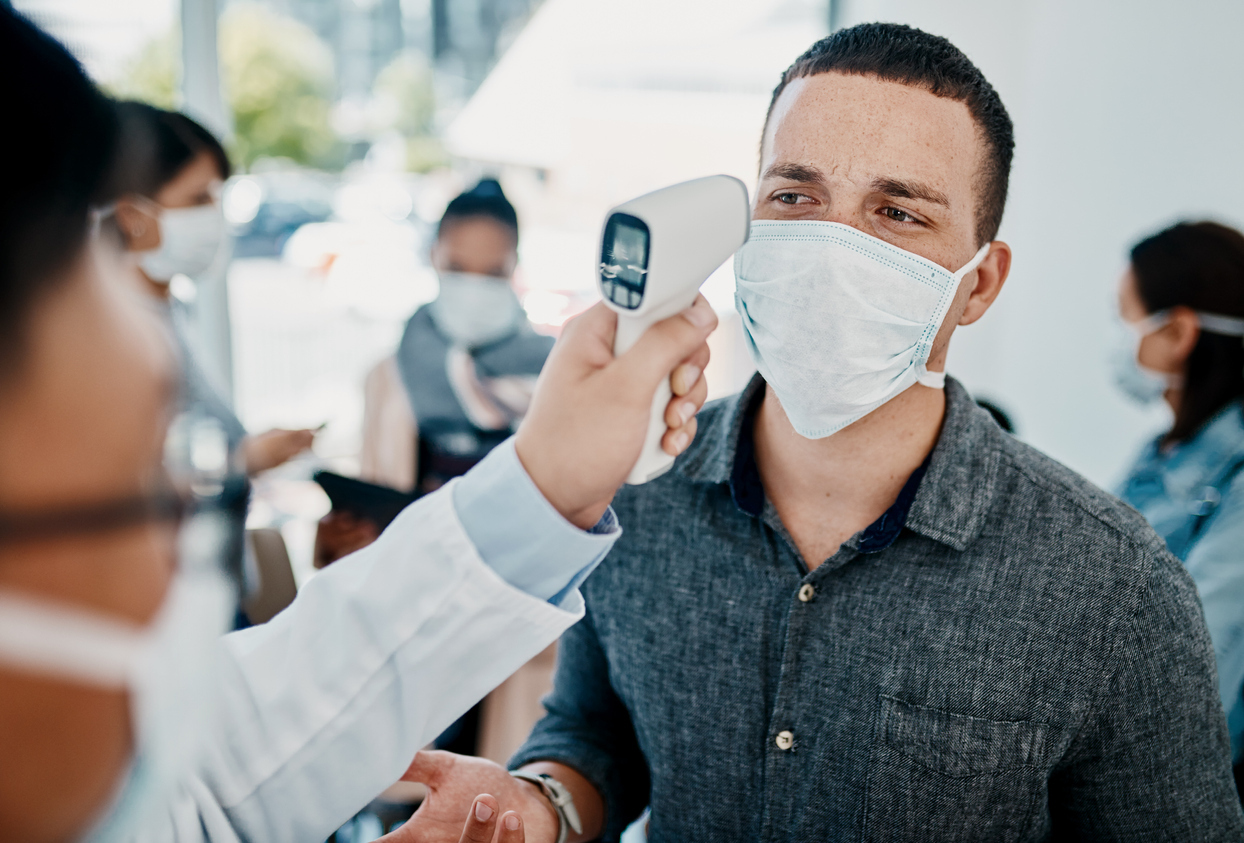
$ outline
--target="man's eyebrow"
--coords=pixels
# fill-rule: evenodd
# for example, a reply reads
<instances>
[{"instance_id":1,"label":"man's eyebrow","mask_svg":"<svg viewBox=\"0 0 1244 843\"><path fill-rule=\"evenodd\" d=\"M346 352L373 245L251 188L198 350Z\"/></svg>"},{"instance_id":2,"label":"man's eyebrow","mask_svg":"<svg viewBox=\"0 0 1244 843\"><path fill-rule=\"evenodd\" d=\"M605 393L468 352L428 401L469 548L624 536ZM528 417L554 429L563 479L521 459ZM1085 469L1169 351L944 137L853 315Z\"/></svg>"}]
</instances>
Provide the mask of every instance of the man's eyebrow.
<instances>
[{"instance_id":1,"label":"man's eyebrow","mask_svg":"<svg viewBox=\"0 0 1244 843\"><path fill-rule=\"evenodd\" d=\"M887 196L895 198L922 200L949 208L950 204L948 197L942 192L921 183L891 178L876 178L871 185L872 189Z\"/></svg>"},{"instance_id":2,"label":"man's eyebrow","mask_svg":"<svg viewBox=\"0 0 1244 843\"><path fill-rule=\"evenodd\" d=\"M782 163L770 166L763 175L762 179L780 178L800 183L817 183L824 182L824 175L819 169L813 166L790 163Z\"/></svg>"}]
</instances>

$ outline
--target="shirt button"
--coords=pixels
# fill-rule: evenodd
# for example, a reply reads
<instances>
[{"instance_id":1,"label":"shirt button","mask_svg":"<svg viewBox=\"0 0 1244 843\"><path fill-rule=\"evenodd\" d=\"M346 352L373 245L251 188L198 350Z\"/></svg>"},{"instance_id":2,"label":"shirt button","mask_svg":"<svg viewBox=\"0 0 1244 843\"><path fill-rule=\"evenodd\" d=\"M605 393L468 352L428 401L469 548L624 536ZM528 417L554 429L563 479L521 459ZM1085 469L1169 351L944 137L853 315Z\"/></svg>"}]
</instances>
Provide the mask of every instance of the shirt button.
<instances>
[{"instance_id":1,"label":"shirt button","mask_svg":"<svg viewBox=\"0 0 1244 843\"><path fill-rule=\"evenodd\" d=\"M788 751L793 747L794 739L793 733L788 730L783 730L776 735L775 739L775 743L778 748L784 751Z\"/></svg>"},{"instance_id":2,"label":"shirt button","mask_svg":"<svg viewBox=\"0 0 1244 843\"><path fill-rule=\"evenodd\" d=\"M810 584L803 584L798 592L798 599L802 602L806 603L811 601L815 594L815 588Z\"/></svg>"}]
</instances>

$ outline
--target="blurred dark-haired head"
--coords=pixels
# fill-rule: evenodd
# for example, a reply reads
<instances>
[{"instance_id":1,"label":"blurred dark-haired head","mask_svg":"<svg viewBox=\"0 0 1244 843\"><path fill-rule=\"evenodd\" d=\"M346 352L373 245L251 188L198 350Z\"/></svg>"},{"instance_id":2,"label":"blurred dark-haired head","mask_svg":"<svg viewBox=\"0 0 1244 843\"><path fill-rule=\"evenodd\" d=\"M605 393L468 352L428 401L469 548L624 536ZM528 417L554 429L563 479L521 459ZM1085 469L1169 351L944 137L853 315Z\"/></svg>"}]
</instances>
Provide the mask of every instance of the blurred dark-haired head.
<instances>
[{"instance_id":1,"label":"blurred dark-haired head","mask_svg":"<svg viewBox=\"0 0 1244 843\"><path fill-rule=\"evenodd\" d=\"M6 145L11 163L0 192L0 370L9 369L21 345L24 323L34 302L57 284L65 269L81 258L91 227L91 210L109 199L117 120L112 102L99 91L67 50L9 7L0 4L0 77L5 80Z\"/></svg>"},{"instance_id":2,"label":"blurred dark-haired head","mask_svg":"<svg viewBox=\"0 0 1244 843\"><path fill-rule=\"evenodd\" d=\"M227 179L232 170L228 156L221 142L206 128L185 114L160 108L138 101L122 101L116 104L119 126L120 150L115 188L119 193L153 197L199 155L207 155L214 162L221 180Z\"/></svg>"},{"instance_id":3,"label":"blurred dark-haired head","mask_svg":"<svg viewBox=\"0 0 1244 843\"><path fill-rule=\"evenodd\" d=\"M1198 312L1244 319L1244 233L1212 221L1181 222L1138 242L1131 250L1130 261L1137 292L1147 312L1151 314L1182 307ZM1176 441L1187 438L1231 402L1244 397L1244 342L1241 338L1202 330L1186 363L1180 407L1176 411L1176 420L1169 437Z\"/></svg>"},{"instance_id":4,"label":"blurred dark-haired head","mask_svg":"<svg viewBox=\"0 0 1244 843\"><path fill-rule=\"evenodd\" d=\"M510 279L517 265L518 227L517 214L496 179L485 178L469 190L455 197L448 205L438 225L436 240L431 249L431 262L438 274L461 273Z\"/></svg>"},{"instance_id":5,"label":"blurred dark-haired head","mask_svg":"<svg viewBox=\"0 0 1244 843\"><path fill-rule=\"evenodd\" d=\"M483 218L492 220L510 230L516 242L518 238L518 221L516 211L505 195L499 182L494 178L483 178L471 189L460 194L449 203L438 225L438 237L442 235L448 227L460 221L472 218Z\"/></svg>"}]
</instances>

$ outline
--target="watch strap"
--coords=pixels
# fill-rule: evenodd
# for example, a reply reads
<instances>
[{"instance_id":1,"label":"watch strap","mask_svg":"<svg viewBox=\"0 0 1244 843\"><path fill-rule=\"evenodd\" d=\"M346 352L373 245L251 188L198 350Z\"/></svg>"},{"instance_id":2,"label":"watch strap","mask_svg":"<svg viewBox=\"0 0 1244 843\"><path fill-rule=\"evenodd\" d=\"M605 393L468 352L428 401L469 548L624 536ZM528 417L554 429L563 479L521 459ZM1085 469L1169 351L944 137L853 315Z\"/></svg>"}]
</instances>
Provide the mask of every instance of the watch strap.
<instances>
[{"instance_id":1,"label":"watch strap","mask_svg":"<svg viewBox=\"0 0 1244 843\"><path fill-rule=\"evenodd\" d=\"M577 833L582 833L582 824L575 806L572 793L559 781L546 773L528 773L520 771L512 771L510 776L536 785L551 803L558 817L559 823L558 843L565 843L571 830Z\"/></svg>"}]
</instances>

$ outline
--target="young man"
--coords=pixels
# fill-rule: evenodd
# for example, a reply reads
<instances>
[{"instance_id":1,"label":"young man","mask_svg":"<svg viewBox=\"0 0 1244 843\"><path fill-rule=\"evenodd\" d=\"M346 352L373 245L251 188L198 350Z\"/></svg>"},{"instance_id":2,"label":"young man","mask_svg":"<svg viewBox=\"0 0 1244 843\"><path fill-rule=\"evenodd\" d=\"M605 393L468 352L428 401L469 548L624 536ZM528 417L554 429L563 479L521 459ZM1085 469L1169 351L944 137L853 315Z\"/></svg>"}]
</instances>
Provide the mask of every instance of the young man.
<instances>
[{"instance_id":1,"label":"young man","mask_svg":"<svg viewBox=\"0 0 1244 843\"><path fill-rule=\"evenodd\" d=\"M703 411L700 438L667 476L618 498L628 531L586 589L587 617L564 636L549 712L511 763L539 781L514 780L483 762L426 753L411 772L432 786L423 827L453 829L475 793L486 790L525 815L529 841L616 839L627 824L650 806L649 839L735 841L1240 839L1244 823L1232 784L1226 731L1214 679L1213 657L1193 584L1139 515L1062 467L1005 435L943 370L951 333L985 314L1009 274L1010 249L997 240L1012 152L1012 125L995 91L963 54L946 40L900 25L872 24L841 31L816 44L787 71L775 94L765 132L751 239L736 258L739 304L761 374L742 394Z\"/></svg>"}]
</instances>

